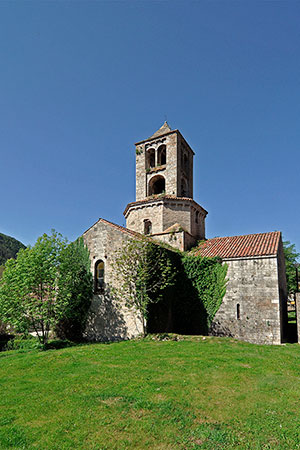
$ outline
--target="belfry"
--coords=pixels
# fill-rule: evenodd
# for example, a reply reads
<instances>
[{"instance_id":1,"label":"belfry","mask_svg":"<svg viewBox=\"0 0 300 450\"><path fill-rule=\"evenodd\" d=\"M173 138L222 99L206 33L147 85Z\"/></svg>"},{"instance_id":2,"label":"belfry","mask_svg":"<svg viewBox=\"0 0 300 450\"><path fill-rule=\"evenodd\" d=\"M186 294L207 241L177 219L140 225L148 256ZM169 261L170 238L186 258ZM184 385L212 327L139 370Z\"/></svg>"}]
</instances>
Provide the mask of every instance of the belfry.
<instances>
[{"instance_id":1,"label":"belfry","mask_svg":"<svg viewBox=\"0 0 300 450\"><path fill-rule=\"evenodd\" d=\"M199 240L205 239L205 218L208 212L193 200L193 160L194 152L178 130L172 130L166 121L160 129L150 137L135 144L136 152L136 201L128 204L124 212L127 228L145 235L150 235L154 238L169 244L181 250L187 250Z\"/></svg>"}]
</instances>

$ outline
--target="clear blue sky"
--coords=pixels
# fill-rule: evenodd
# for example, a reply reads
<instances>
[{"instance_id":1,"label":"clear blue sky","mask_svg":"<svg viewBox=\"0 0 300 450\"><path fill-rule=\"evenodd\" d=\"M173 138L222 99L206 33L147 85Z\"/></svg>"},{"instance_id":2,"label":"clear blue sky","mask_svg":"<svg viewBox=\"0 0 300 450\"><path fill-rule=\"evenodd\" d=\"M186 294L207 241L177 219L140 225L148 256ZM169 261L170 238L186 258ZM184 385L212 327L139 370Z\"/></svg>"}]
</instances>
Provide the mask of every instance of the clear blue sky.
<instances>
[{"instance_id":1,"label":"clear blue sky","mask_svg":"<svg viewBox=\"0 0 300 450\"><path fill-rule=\"evenodd\" d=\"M166 117L171 127L179 129L195 151L194 180L194 197L209 213L207 219L207 237L244 234L280 230L286 240L292 241L300 252L300 198L299 181L300 159L300 3L291 1L194 2L195 1L56 1L1 1L0 6L0 81L1 85L0 108L1 196L0 231L17 238L26 244L34 243L38 236L54 228L72 240L81 234L101 216L124 226L123 211L127 203L135 200L135 163L134 142L148 137L162 125Z\"/></svg>"}]
</instances>

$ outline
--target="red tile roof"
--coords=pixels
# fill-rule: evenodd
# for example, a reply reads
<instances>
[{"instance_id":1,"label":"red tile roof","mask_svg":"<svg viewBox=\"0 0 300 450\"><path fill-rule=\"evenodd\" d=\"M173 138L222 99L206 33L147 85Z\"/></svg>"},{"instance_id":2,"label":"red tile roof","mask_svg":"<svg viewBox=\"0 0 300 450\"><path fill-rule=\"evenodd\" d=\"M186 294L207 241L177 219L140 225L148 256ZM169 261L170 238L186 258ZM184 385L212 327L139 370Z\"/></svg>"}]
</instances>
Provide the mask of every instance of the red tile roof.
<instances>
[{"instance_id":1,"label":"red tile roof","mask_svg":"<svg viewBox=\"0 0 300 450\"><path fill-rule=\"evenodd\" d=\"M281 232L277 231L273 232L245 235L241 236L221 237L213 238L199 244L198 248L194 254L204 257L220 257L224 259L229 258L250 257L257 256L276 255L278 251L278 248L281 236Z\"/></svg>"}]
</instances>

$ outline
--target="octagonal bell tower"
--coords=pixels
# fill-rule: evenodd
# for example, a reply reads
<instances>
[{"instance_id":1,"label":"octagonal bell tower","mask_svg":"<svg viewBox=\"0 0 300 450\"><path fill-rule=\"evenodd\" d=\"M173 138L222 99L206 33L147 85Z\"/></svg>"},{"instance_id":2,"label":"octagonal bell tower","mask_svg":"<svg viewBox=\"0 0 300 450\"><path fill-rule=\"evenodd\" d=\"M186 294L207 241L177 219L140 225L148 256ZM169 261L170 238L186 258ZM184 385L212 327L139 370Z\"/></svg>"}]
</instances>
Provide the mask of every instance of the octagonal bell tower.
<instances>
[{"instance_id":1,"label":"octagonal bell tower","mask_svg":"<svg viewBox=\"0 0 300 450\"><path fill-rule=\"evenodd\" d=\"M172 130L166 121L160 129L147 139L136 143L136 201L128 204L124 212L127 228L149 235L183 250L189 248L199 240L205 238L205 219L207 212L193 200L193 151L178 130Z\"/></svg>"}]
</instances>

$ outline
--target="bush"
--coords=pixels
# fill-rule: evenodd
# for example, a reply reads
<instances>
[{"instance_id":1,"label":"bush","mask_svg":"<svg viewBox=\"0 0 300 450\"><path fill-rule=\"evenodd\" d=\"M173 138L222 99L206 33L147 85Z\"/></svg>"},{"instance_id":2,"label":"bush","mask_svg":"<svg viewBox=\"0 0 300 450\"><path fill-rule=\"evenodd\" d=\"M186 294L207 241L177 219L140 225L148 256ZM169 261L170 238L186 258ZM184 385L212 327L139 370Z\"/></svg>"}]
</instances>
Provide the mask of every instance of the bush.
<instances>
[{"instance_id":1,"label":"bush","mask_svg":"<svg viewBox=\"0 0 300 450\"><path fill-rule=\"evenodd\" d=\"M39 341L36 337L29 335L19 335L14 338L9 340L5 346L5 350L23 350L42 349L41 345Z\"/></svg>"},{"instance_id":2,"label":"bush","mask_svg":"<svg viewBox=\"0 0 300 450\"><path fill-rule=\"evenodd\" d=\"M65 339L66 340L58 339L56 340L51 340L47 343L45 344L44 349L47 350L56 350L64 348L71 347L77 345L77 344L69 340Z\"/></svg>"}]
</instances>

